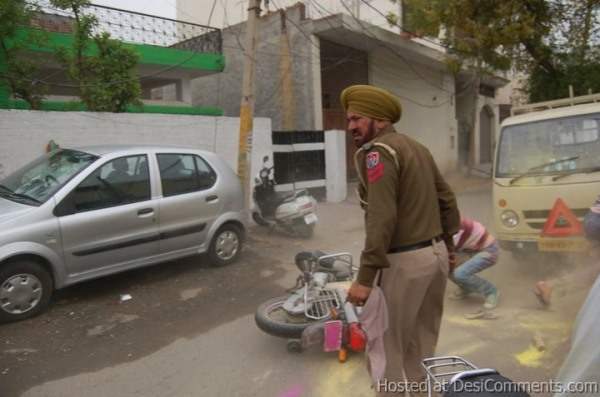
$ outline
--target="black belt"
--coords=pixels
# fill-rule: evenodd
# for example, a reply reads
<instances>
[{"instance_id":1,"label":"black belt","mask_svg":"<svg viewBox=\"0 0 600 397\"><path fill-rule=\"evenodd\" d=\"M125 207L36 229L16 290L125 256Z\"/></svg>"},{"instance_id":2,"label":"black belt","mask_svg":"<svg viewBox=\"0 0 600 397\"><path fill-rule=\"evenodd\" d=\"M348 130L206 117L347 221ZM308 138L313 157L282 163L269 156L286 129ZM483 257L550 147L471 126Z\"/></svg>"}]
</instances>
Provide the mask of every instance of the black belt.
<instances>
[{"instance_id":1,"label":"black belt","mask_svg":"<svg viewBox=\"0 0 600 397\"><path fill-rule=\"evenodd\" d=\"M388 254L392 254L406 252L420 249L432 246L433 241L437 242L441 241L441 237L434 237L433 239L424 241L417 243L405 246L394 247L389 249Z\"/></svg>"}]
</instances>

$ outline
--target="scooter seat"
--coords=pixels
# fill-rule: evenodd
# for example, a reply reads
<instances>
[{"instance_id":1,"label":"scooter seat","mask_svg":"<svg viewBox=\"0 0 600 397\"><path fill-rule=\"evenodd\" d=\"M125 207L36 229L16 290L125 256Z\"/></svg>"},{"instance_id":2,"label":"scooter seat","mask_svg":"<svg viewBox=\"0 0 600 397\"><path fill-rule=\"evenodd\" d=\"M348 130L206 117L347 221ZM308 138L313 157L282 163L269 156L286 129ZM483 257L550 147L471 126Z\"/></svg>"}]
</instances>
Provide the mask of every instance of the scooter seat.
<instances>
[{"instance_id":1,"label":"scooter seat","mask_svg":"<svg viewBox=\"0 0 600 397\"><path fill-rule=\"evenodd\" d=\"M282 203L291 201L295 198L295 194L292 190L291 192L276 192L276 196L275 197L278 204L278 205Z\"/></svg>"}]
</instances>

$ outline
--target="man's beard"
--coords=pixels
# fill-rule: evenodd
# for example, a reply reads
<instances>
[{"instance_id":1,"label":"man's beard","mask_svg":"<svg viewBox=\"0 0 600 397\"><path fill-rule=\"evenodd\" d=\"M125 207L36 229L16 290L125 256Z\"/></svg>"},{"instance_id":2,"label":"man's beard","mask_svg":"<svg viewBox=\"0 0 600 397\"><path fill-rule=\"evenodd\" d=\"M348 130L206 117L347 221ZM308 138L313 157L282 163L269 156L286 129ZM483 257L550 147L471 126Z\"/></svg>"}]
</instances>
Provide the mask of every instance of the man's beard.
<instances>
[{"instance_id":1,"label":"man's beard","mask_svg":"<svg viewBox=\"0 0 600 397\"><path fill-rule=\"evenodd\" d=\"M369 124L369 128L367 142L365 142L365 143L369 142L375 138L377 132L375 128L374 120L370 120Z\"/></svg>"},{"instance_id":2,"label":"man's beard","mask_svg":"<svg viewBox=\"0 0 600 397\"><path fill-rule=\"evenodd\" d=\"M354 141L356 147L359 148L363 146L365 144L371 141L375 137L376 133L375 125L374 124L374 120L370 120L369 122L367 134L363 136L361 136L361 141L360 143L355 140Z\"/></svg>"}]
</instances>

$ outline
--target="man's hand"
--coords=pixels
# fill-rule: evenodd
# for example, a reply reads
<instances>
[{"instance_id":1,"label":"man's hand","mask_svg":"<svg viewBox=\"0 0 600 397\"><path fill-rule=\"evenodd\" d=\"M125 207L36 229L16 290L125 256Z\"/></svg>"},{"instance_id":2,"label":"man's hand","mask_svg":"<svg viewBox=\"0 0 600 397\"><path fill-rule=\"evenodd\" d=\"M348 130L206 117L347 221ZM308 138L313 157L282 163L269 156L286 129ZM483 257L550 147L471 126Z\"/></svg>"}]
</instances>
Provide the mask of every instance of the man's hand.
<instances>
[{"instance_id":1,"label":"man's hand","mask_svg":"<svg viewBox=\"0 0 600 397\"><path fill-rule=\"evenodd\" d=\"M372 288L368 287L362 285L357 282L353 282L353 283L348 291L347 297L347 301L357 306L363 306L368 298L371 292Z\"/></svg>"},{"instance_id":2,"label":"man's hand","mask_svg":"<svg viewBox=\"0 0 600 397\"><path fill-rule=\"evenodd\" d=\"M454 252L450 252L448 255L449 270L449 274L452 274L457 265L457 257L455 253Z\"/></svg>"}]
</instances>

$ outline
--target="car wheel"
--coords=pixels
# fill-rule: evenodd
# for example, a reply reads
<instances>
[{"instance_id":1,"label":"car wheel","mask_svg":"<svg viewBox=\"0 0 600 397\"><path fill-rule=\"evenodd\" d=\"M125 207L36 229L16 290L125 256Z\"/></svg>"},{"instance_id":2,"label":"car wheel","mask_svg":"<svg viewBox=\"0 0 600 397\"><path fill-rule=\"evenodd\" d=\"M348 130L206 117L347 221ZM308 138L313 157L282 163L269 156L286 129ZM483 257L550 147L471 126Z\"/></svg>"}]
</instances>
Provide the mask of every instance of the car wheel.
<instances>
[{"instance_id":1,"label":"car wheel","mask_svg":"<svg viewBox=\"0 0 600 397\"><path fill-rule=\"evenodd\" d=\"M224 266L232 263L238 258L242 248L242 234L240 228L232 224L226 224L219 229L215 234L211 242L209 250L209 256L213 266Z\"/></svg>"},{"instance_id":2,"label":"car wheel","mask_svg":"<svg viewBox=\"0 0 600 397\"><path fill-rule=\"evenodd\" d=\"M49 304L53 290L53 283L51 275L41 266L35 262L25 261L15 261L0 265L0 323L4 323L13 321L17 321L32 317L42 312Z\"/></svg>"}]
</instances>

